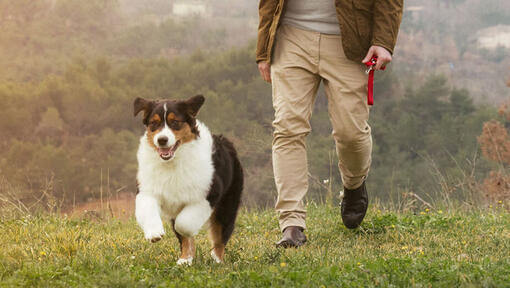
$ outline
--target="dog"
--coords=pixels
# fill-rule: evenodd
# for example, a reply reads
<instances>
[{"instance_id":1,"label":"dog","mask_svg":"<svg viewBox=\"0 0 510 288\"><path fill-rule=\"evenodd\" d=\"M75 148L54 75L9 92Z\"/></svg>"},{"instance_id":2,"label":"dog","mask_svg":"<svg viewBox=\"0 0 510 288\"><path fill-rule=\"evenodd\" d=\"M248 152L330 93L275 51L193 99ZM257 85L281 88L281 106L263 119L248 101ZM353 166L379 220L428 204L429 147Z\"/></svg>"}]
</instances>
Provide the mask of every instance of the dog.
<instances>
[{"instance_id":1,"label":"dog","mask_svg":"<svg viewBox=\"0 0 510 288\"><path fill-rule=\"evenodd\" d=\"M162 219L170 221L174 232L180 242L181 254L177 262L178 265L186 264L191 265L195 255L194 237L202 227L208 227L209 237L212 246L211 255L218 264L223 261L226 245L232 234L240 203L243 186L243 170L232 142L220 135L213 135L205 125L196 119L197 115L205 100L201 94L185 100L148 100L138 97L134 102L134 117L143 111L143 120L146 130L140 141L137 154L138 166L137 180L138 184L135 213L136 219L143 230L145 238L153 243L159 241L165 233Z\"/></svg>"}]
</instances>

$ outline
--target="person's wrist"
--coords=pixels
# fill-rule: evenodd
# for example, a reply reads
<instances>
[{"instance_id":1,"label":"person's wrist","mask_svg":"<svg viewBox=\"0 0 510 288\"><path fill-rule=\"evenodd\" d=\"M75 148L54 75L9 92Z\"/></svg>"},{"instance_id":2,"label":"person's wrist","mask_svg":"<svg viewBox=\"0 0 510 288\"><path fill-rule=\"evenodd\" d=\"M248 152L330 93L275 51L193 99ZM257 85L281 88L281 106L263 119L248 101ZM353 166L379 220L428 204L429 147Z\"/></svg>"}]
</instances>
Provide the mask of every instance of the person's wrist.
<instances>
[{"instance_id":1,"label":"person's wrist","mask_svg":"<svg viewBox=\"0 0 510 288\"><path fill-rule=\"evenodd\" d=\"M387 45L385 45L379 42L372 42L371 47L371 48L374 47L379 47L385 49L390 55L394 55L393 54L392 50L387 47Z\"/></svg>"}]
</instances>

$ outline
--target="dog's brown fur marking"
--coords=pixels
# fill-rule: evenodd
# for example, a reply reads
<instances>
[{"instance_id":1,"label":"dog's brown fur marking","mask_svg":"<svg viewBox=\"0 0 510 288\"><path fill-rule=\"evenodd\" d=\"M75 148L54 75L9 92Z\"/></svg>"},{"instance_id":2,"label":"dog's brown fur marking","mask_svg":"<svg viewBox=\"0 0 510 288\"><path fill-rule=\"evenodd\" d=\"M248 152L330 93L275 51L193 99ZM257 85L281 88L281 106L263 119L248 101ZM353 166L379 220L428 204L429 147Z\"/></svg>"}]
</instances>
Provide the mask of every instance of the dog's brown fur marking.
<instances>
[{"instance_id":1,"label":"dog's brown fur marking","mask_svg":"<svg viewBox=\"0 0 510 288\"><path fill-rule=\"evenodd\" d=\"M161 131L164 127L162 127L154 131L151 130L150 127L147 127L147 140L150 146L152 147L156 150L158 149L154 142L154 136Z\"/></svg>"},{"instance_id":2,"label":"dog's brown fur marking","mask_svg":"<svg viewBox=\"0 0 510 288\"><path fill-rule=\"evenodd\" d=\"M172 130L177 140L180 140L181 144L183 144L191 141L196 139L196 134L192 133L192 130L189 124L184 122L179 130Z\"/></svg>"},{"instance_id":3,"label":"dog's brown fur marking","mask_svg":"<svg viewBox=\"0 0 510 288\"><path fill-rule=\"evenodd\" d=\"M153 122L153 121L159 123L161 120L160 116L157 114L155 114L151 119L150 121Z\"/></svg>"}]
</instances>

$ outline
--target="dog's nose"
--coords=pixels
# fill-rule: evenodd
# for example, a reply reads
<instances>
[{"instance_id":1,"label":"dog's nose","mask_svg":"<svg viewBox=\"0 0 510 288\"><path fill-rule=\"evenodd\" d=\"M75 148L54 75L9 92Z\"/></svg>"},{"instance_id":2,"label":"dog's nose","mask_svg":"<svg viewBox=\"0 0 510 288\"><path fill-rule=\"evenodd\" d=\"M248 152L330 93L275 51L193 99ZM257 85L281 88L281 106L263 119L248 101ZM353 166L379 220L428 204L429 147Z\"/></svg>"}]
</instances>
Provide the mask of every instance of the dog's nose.
<instances>
[{"instance_id":1,"label":"dog's nose","mask_svg":"<svg viewBox=\"0 0 510 288\"><path fill-rule=\"evenodd\" d=\"M159 137L157 140L158 144L161 146L165 146L168 142L168 138L165 136L161 136L163 137Z\"/></svg>"}]
</instances>

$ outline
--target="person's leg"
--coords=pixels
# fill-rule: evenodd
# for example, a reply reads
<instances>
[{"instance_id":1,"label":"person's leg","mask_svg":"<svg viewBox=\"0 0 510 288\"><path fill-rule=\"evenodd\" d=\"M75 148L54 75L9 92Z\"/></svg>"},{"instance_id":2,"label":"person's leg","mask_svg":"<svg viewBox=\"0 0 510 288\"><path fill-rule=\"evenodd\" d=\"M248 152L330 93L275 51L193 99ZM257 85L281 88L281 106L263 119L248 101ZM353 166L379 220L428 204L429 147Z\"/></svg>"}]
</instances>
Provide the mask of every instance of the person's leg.
<instances>
[{"instance_id":1,"label":"person's leg","mask_svg":"<svg viewBox=\"0 0 510 288\"><path fill-rule=\"evenodd\" d=\"M328 107L333 130L333 134L339 159L338 164L344 187L344 198L342 212L344 223L348 228L356 228L364 217L368 203L364 182L368 174L371 162L372 141L371 134L371 129L368 123L369 113L369 107L367 103L367 76L361 63L357 63L347 59L344 55L340 36L322 35L321 42L319 72L324 81L325 89L328 100Z\"/></svg>"},{"instance_id":2,"label":"person's leg","mask_svg":"<svg viewBox=\"0 0 510 288\"><path fill-rule=\"evenodd\" d=\"M273 102L275 113L273 141L273 167L278 196L276 208L279 214L279 222L282 232L289 226L299 227L305 229L305 219L306 211L302 201L308 189L308 172L305 142L305 138L311 129L309 121L311 116L314 101L321 78L317 74L319 33L309 32L287 26L283 26L278 29L271 71Z\"/></svg>"}]
</instances>

